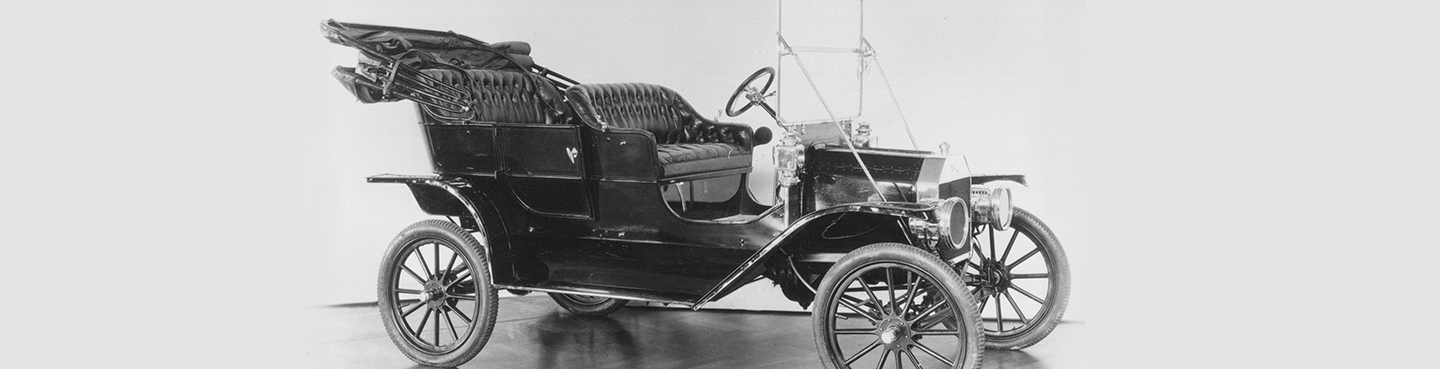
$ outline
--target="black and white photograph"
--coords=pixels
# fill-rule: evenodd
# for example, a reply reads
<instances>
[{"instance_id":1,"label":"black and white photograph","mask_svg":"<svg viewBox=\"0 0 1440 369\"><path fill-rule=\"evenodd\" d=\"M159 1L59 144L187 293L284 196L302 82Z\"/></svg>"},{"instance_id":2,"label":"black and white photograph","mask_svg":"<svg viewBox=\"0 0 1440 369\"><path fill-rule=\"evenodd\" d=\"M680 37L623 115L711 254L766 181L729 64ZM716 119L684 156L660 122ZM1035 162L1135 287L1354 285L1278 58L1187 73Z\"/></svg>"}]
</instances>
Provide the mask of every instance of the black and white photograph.
<instances>
[{"instance_id":1,"label":"black and white photograph","mask_svg":"<svg viewBox=\"0 0 1440 369\"><path fill-rule=\"evenodd\" d=\"M319 367L388 367L413 363L444 367L701 368L883 367L910 368L1047 368L1084 367L1084 307L1072 308L1071 253L1059 240L1082 216L1056 209L1083 209L1078 187L1031 198L1029 183L1063 187L1080 175L1062 154L1046 160L1045 153L1065 147L1079 118L1079 7L1054 4L972 4L791 0L699 4L554 2L542 4L457 4L452 11L482 17L416 16L380 3L340 10L318 25L334 67L326 101L333 203L345 211L314 258L333 262L310 278L334 287L306 315L317 337L306 339L307 359ZM587 24L584 33L536 24ZM389 240L385 249L356 250L354 245Z\"/></svg>"},{"instance_id":2,"label":"black and white photograph","mask_svg":"<svg viewBox=\"0 0 1440 369\"><path fill-rule=\"evenodd\" d=\"M10 264L13 367L438 368L862 368L1063 369L1102 367L1425 367L1436 326L1427 319L1432 252L1424 232L1436 218L1431 123L1438 123L1440 31L1419 10L1383 5L1277 1L1157 4L1096 1L786 0L690 1L318 0L256 3L92 2L7 5L11 104L4 119Z\"/></svg>"}]
</instances>

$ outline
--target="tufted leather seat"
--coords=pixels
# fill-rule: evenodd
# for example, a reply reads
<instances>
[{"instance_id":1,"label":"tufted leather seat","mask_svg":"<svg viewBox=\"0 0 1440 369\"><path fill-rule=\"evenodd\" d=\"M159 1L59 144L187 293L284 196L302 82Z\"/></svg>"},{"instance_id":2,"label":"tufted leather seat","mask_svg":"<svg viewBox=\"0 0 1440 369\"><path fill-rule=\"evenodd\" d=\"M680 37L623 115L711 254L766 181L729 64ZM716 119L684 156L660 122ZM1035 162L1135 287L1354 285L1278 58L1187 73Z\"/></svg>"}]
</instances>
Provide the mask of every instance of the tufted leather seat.
<instances>
[{"instance_id":1,"label":"tufted leather seat","mask_svg":"<svg viewBox=\"0 0 1440 369\"><path fill-rule=\"evenodd\" d=\"M568 109L559 90L542 77L532 74L507 71L473 69L465 71L470 80L470 86L464 86L465 79L459 70L449 69L428 69L421 72L454 86L472 91L477 101L476 121L514 123L560 123L560 118Z\"/></svg>"},{"instance_id":2,"label":"tufted leather seat","mask_svg":"<svg viewBox=\"0 0 1440 369\"><path fill-rule=\"evenodd\" d=\"M712 172L748 171L751 164L751 153L753 146L753 130L746 125L716 122L702 117L677 93L663 86L639 83L615 83L611 84L581 84L570 87L566 93L572 107L583 122L593 128L603 130L613 128L642 130L650 133L655 141L661 179Z\"/></svg>"}]
</instances>

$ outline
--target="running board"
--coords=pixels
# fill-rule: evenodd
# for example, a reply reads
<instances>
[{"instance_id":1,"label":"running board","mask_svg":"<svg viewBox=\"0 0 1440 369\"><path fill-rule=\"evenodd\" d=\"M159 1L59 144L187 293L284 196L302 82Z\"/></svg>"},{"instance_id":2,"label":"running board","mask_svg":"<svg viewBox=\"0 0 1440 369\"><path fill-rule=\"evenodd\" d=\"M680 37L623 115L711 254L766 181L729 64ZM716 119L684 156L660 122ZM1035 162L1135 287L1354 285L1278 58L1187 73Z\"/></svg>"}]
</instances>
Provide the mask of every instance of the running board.
<instances>
[{"instance_id":1,"label":"running board","mask_svg":"<svg viewBox=\"0 0 1440 369\"><path fill-rule=\"evenodd\" d=\"M520 286L496 284L494 288L551 293L561 293L578 295L641 301L657 302L668 304L678 304L692 308L701 296L684 294L668 294L623 288L591 286L558 282L543 282L532 285Z\"/></svg>"}]
</instances>

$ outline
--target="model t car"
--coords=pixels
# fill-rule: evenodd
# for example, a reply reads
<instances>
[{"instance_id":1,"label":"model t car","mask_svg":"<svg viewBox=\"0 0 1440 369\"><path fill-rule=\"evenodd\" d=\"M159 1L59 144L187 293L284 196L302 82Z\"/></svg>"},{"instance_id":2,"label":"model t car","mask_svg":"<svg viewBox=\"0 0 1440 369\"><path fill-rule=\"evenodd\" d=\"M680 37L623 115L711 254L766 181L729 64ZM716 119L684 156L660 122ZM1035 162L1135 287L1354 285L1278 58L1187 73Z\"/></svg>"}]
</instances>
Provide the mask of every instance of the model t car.
<instances>
[{"instance_id":1,"label":"model t car","mask_svg":"<svg viewBox=\"0 0 1440 369\"><path fill-rule=\"evenodd\" d=\"M730 99L726 113L733 117L756 105L770 114L784 130L773 143L771 130L703 118L675 90L646 83L580 83L534 63L526 42L489 43L454 33L326 21L321 30L329 41L360 50L358 67L337 67L333 75L363 103L410 100L417 105L434 172L430 175L375 175L369 182L406 184L423 212L446 218L418 222L398 234L385 254L378 280L379 305L386 331L403 354L422 365L457 366L476 356L490 338L500 303L496 291L547 293L563 308L577 314L606 315L637 299L698 308L762 279L778 285L784 297L812 310L815 344L826 367L872 366L977 368L985 347L1015 349L1035 344L1057 326L1069 297L1068 267L1058 241L1036 217L1012 206L1010 191L996 182L1025 182L1021 175L971 176L962 157L929 151L880 148L867 138L869 127L835 119L809 123L785 123L766 100L776 71L765 67L745 81ZM769 144L775 159L774 200L763 204L748 190L754 152Z\"/></svg>"}]
</instances>

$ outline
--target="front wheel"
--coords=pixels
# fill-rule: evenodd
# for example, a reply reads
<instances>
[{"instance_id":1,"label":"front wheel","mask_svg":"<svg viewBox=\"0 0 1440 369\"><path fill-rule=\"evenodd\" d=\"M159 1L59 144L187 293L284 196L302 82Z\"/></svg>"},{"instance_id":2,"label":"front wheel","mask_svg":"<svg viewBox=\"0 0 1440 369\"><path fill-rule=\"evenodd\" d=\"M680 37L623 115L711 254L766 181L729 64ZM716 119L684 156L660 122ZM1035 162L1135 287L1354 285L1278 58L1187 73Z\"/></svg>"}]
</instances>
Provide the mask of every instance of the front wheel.
<instances>
[{"instance_id":1,"label":"front wheel","mask_svg":"<svg viewBox=\"0 0 1440 369\"><path fill-rule=\"evenodd\" d=\"M1010 229L998 230L987 225L977 225L974 231L972 257L961 268L969 279L975 300L979 302L989 347L1014 350L1034 345L1049 335L1058 325L1067 307L1070 288L1070 276L1067 258L1057 239L1047 226L1032 214L1016 207Z\"/></svg>"},{"instance_id":2,"label":"front wheel","mask_svg":"<svg viewBox=\"0 0 1440 369\"><path fill-rule=\"evenodd\" d=\"M468 233L452 223L440 220L425 220L407 227L392 242L383 259L378 283L379 307L386 332L400 351L413 361L428 366L454 367L466 363L480 352L488 340L495 324L499 299L490 279L487 258L478 242Z\"/></svg>"},{"instance_id":3,"label":"front wheel","mask_svg":"<svg viewBox=\"0 0 1440 369\"><path fill-rule=\"evenodd\" d=\"M936 256L909 245L890 243L880 243L859 248L842 257L825 275L818 290L814 316L814 337L822 363L828 368L870 368L875 367L914 368L979 368L984 348L984 338L976 305L967 292L959 274ZM947 322L965 322L949 326L941 324Z\"/></svg>"}]
</instances>

